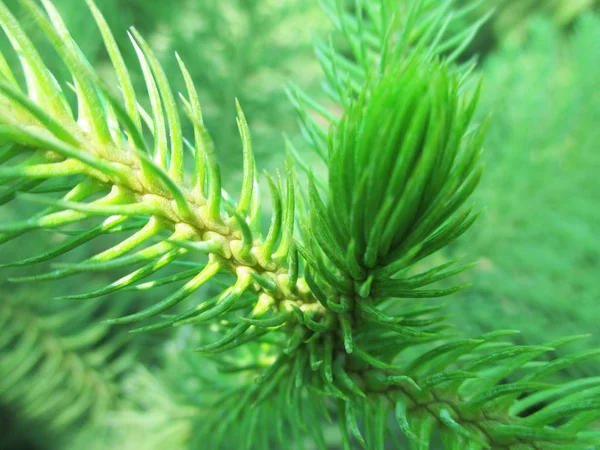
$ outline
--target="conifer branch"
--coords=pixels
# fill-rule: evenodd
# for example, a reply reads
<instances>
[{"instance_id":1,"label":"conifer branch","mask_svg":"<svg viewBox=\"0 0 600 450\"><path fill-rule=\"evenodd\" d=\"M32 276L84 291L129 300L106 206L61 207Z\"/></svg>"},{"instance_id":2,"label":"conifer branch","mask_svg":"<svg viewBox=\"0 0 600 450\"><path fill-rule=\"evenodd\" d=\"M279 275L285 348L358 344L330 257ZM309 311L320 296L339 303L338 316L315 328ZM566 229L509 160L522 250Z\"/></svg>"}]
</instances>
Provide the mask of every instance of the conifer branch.
<instances>
[{"instance_id":1,"label":"conifer branch","mask_svg":"<svg viewBox=\"0 0 600 450\"><path fill-rule=\"evenodd\" d=\"M78 273L142 266L101 289L69 297L86 299L125 289L145 290L181 281L185 284L150 307L107 321L113 324L131 324L159 317L134 332L210 322L195 350L208 354L221 372L239 373L230 386L220 378L204 387L219 393L208 405L226 413L204 417L202 404L188 410L201 421L192 439L210 439L216 448L239 448L226 431L238 423L247 445L266 449L273 440L285 440L285 426L295 433L305 429L320 449L326 446L319 420L334 400L345 450L356 440L368 449L383 450L389 433L387 418L393 412L412 449L431 448L434 430L439 430L445 448L562 448L591 445L599 438L589 427L600 411L595 388L582 392L546 384L548 376L578 361L599 355L594 351L545 362L537 357L571 341L566 339L539 346L518 346L496 341L511 332L495 332L476 339L455 339L437 306L428 306L418 300L447 296L466 286L443 284L470 266L453 267L455 260L423 271L417 264L461 236L478 217L467 203L482 174L479 158L486 129L473 121L480 88L472 84L473 63L456 63L486 17L454 33L447 32L452 21L468 14L476 3L458 8L453 1L420 0L395 7L387 0L357 0L353 8L328 0L322 5L350 49L350 58L317 41L316 51L327 78L325 91L338 110L336 114L296 88L289 89L309 145L328 167L328 179L318 179L289 144L288 151L306 173L308 190L297 184L293 165L288 163L285 182L266 176L274 208L268 234L261 234L258 180L249 127L239 103L237 109L244 164L242 190L237 203L223 192L216 149L205 126L191 75L178 57L187 92L180 102L194 130L194 143L188 146L193 158L191 180L187 179L181 120L171 85L150 47L134 28L130 34L151 103L148 113L140 106L118 47L98 9L88 0L114 66L121 93L116 97L83 56L50 0L21 1L72 73L77 109L69 106L62 81L56 80L8 8L0 0L0 23L20 58L25 84L22 88L10 67L0 58L0 179L6 187L5 202L19 199L47 206L26 220L0 224L0 242L7 242L36 229L60 230L99 216L103 220L50 251L8 264L19 266L50 260L100 236L124 230L134 232L112 247L80 263L56 265L53 272L25 277L15 281L57 280ZM189 296L224 272L234 276L214 297L172 312ZM175 267L182 255L199 256L178 273L151 281L143 280L167 266ZM275 438L265 428L271 420L279 427ZM325 117L327 128L315 119L315 113ZM526 412L534 404L540 411Z\"/></svg>"}]
</instances>

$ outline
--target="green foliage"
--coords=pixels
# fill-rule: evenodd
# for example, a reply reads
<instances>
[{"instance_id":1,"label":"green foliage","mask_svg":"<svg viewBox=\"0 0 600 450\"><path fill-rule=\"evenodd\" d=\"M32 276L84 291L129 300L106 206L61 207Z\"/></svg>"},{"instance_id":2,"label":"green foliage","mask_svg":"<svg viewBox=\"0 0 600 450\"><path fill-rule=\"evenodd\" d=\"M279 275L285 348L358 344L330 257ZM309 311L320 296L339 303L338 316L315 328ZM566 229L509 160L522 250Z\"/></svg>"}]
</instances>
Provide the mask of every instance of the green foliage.
<instances>
[{"instance_id":1,"label":"green foliage","mask_svg":"<svg viewBox=\"0 0 600 450\"><path fill-rule=\"evenodd\" d=\"M279 130L294 130L295 124L291 106L282 88L292 75L296 83L311 90L318 81L319 72L313 58L309 32L304 25L309 22L314 33L325 28L327 23L321 15L316 2L264 0L257 1L234 0L226 2L210 1L191 1L164 25L169 31L159 55L175 91L184 92L185 86L178 74L179 69L171 57L172 51L177 51L188 67L202 102L206 122L218 148L220 161L235 169L240 166L239 151L240 147L236 121L236 107L233 99L237 97L252 125L254 148L257 160L270 165L272 156L280 151L281 140L273 138ZM230 182L229 187L238 186ZM112 25L112 30L120 30Z\"/></svg>"},{"instance_id":2,"label":"green foliage","mask_svg":"<svg viewBox=\"0 0 600 450\"><path fill-rule=\"evenodd\" d=\"M471 54L488 55L509 42L513 45L523 45L527 38L530 21L542 18L553 23L555 27L563 32L569 30L581 15L588 11L597 10L600 3L596 0L486 0L481 2L474 9L471 16L466 18L467 22L494 8L494 14L471 45L467 53ZM463 4L468 5L471 0L464 0ZM455 24L460 28L463 24Z\"/></svg>"},{"instance_id":3,"label":"green foliage","mask_svg":"<svg viewBox=\"0 0 600 450\"><path fill-rule=\"evenodd\" d=\"M53 444L44 443L44 448L58 448L68 440L63 435L71 425L81 423L82 418L89 424L102 422L107 413L115 408L119 402L119 381L138 357L139 343L131 345L127 334L101 322L102 317L108 317L129 307L122 304L107 308L97 302L80 303L76 305L57 302L44 302L37 298L39 292L24 290L21 294L10 299L4 299L0 305L0 401L17 413L17 419L40 430L34 437L40 444L46 440Z\"/></svg>"},{"instance_id":4,"label":"green foliage","mask_svg":"<svg viewBox=\"0 0 600 450\"><path fill-rule=\"evenodd\" d=\"M498 10L498 14L494 21L494 27L497 33L505 35L510 34L522 33L527 24L523 19L529 15L536 14L541 14L552 20L557 26L565 26L571 24L580 13L598 6L598 0L544 0L540 1L532 0L526 0L518 2L507 0L493 0L494 5Z\"/></svg>"},{"instance_id":5,"label":"green foliage","mask_svg":"<svg viewBox=\"0 0 600 450\"><path fill-rule=\"evenodd\" d=\"M600 38L598 16L584 16L566 43L561 43L558 30L546 21L535 22L532 28L530 41L525 49L508 46L485 62L484 77L495 88L484 90L482 105L494 115L485 144L486 177L476 195L478 203L488 205L486 212L467 240L458 243L449 257L461 254L480 259L478 267L465 276L474 287L461 293L464 300L450 305L461 328L474 334L509 326L523 330L522 341L531 342L576 333L594 333L597 328L597 300L600 296L600 286L597 280L600 250L595 232L600 226L600 214L594 206L600 187L598 176L600 161L597 151L600 136L595 124L599 118L597 81L600 77L600 56L595 45ZM598 374L598 364L591 360L589 364L577 366L574 376ZM580 351L589 348L589 344L580 346ZM598 336L594 336L594 346L598 345Z\"/></svg>"},{"instance_id":6,"label":"green foliage","mask_svg":"<svg viewBox=\"0 0 600 450\"><path fill-rule=\"evenodd\" d=\"M168 12L173 9L181 10L185 5L185 0L175 0L167 4L162 2L154 4L141 0L102 0L101 6L105 16L109 18L113 27L120 30L124 30L133 25L147 36L154 35L170 16ZM89 21L89 11L81 6L81 2L77 0L57 0L54 4L60 9L62 18L73 32L78 44L95 66L100 66L106 62L108 56L104 52L101 38L92 27L80 26ZM51 45L38 39L42 36L39 30L31 20L26 11L16 0L10 0L6 3L17 17L30 38L35 39L43 53L53 51ZM135 54L129 43L128 35L123 32L115 36L127 59L131 59ZM62 76L68 75L68 70L56 59L48 58L47 63L52 72ZM11 45L4 40L4 35L0 41L4 53ZM10 53L5 53L11 63L15 61Z\"/></svg>"},{"instance_id":7,"label":"green foliage","mask_svg":"<svg viewBox=\"0 0 600 450\"><path fill-rule=\"evenodd\" d=\"M128 67L140 103L148 110L149 102L137 56L126 31L132 25L150 42L175 92L185 92L186 88L173 53L177 52L186 63L203 104L204 118L219 149L219 161L231 168L223 183L229 189L238 189L241 182L241 162L238 156L240 145L237 129L235 97L239 99L252 123L254 147L258 161L264 166L272 166L271 158L280 150L281 139L273 139L273 135L285 130L294 130L295 124L291 106L282 87L292 73L298 85L314 90L318 75L318 65L313 61L308 31L303 25L308 22L314 31L324 29L327 23L318 10L317 5L297 0L282 2L271 0L247 1L243 0L217 1L194 1L150 2L143 0L103 0L99 5L111 29L116 31L114 37ZM54 3L82 52L108 83L114 95L117 81L110 67L111 62L97 28L89 26L89 10L78 0L58 0ZM69 73L41 32L18 1L10 0L7 5L15 4L13 11L24 29L42 54L51 56L44 60L48 68L59 79L69 79ZM0 47L12 66L18 62L7 40L0 36ZM185 121L182 125L186 136L193 135L193 127ZM75 100L67 88L64 94L70 102Z\"/></svg>"},{"instance_id":8,"label":"green foliage","mask_svg":"<svg viewBox=\"0 0 600 450\"><path fill-rule=\"evenodd\" d=\"M458 76L439 63L425 59L417 53L400 67L389 67L376 85L363 94L357 102L349 107L329 142L329 201L322 216L320 208L320 199L315 189L311 194L311 229L320 249L313 258L328 257L342 274L362 285L355 290L362 297L407 297L411 290L444 278L448 273L434 275L440 268L419 280L402 277L402 271L445 245L467 228L474 218L467 212L448 223L453 214L469 196L479 180L481 171L477 166L482 134L474 130L467 136L476 98L465 101L457 97L460 86ZM318 261L312 269L316 271L324 264ZM374 147L378 153L378 158L371 157ZM414 291L417 296L434 296ZM354 295L351 288L346 294Z\"/></svg>"},{"instance_id":9,"label":"green foliage","mask_svg":"<svg viewBox=\"0 0 600 450\"><path fill-rule=\"evenodd\" d=\"M117 427L104 446L117 446L141 433L145 448L192 448L257 449L303 447L306 437L320 450L328 446L322 419L332 416L341 446L381 450L401 432L411 449L590 448L600 441L594 427L600 413L597 378L585 378L569 384L553 384L557 373L600 354L594 350L548 360L543 355L580 338L557 339L540 346L516 345L503 339L513 331L494 331L469 340L450 332L441 308L425 300L454 293L458 288L436 284L466 269L446 262L424 271L418 263L450 244L467 230L476 217L465 204L480 179L479 157L485 130L472 120L480 93L471 76L475 64L457 62L486 18L455 28L477 6L425 0L397 5L386 0L356 1L352 6L325 0L322 7L339 32L346 54L316 40L317 56L327 78L324 104L294 86L288 91L301 120L307 146L319 156L328 173L325 179L315 174L289 140L285 177L265 175L273 205L268 232L261 229L259 185L250 129L239 102L235 105L244 171L237 200L223 190L218 150L208 131L191 73L178 55L177 60L186 94L177 101L168 76L147 41L133 28L130 36L143 76L149 103L144 108L118 44L93 0L87 2L102 35L119 88L112 89L87 60L50 0L22 0L22 4L65 64L73 82L54 76L10 9L0 2L0 23L18 57L22 75L14 76L18 66L0 61L0 172L4 203L27 202L45 207L25 219L0 223L0 243L9 242L43 229L72 235L50 251L4 265L23 266L51 261L98 238L119 239L105 250L80 262L56 263L51 271L12 279L22 283L60 280L73 275L122 270L125 275L96 290L64 296L62 301L86 300L108 294L168 287L171 293L149 305L111 308L96 313L104 322L72 321L61 331L81 344L105 345L80 334L103 335L110 325L132 325L135 333L178 328L177 339L167 345L155 376L140 368L120 387L130 402L114 408ZM98 398L87 392L63 414L77 419ZM184 139L180 108L184 111L194 139ZM76 305L62 303L56 317L78 313ZM66 90L73 90L77 105L70 105ZM207 285L219 290L210 296Z\"/></svg>"}]
</instances>

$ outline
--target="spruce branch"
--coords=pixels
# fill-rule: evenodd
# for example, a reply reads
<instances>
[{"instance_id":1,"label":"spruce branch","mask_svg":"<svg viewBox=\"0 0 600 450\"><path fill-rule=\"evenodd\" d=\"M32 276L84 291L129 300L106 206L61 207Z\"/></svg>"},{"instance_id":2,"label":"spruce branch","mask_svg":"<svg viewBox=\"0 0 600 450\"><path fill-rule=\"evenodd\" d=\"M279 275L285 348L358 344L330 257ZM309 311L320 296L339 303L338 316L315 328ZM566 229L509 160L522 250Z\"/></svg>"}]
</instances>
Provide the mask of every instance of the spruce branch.
<instances>
[{"instance_id":1,"label":"spruce branch","mask_svg":"<svg viewBox=\"0 0 600 450\"><path fill-rule=\"evenodd\" d=\"M71 72L78 107L70 107L61 87L6 6L0 1L0 22L20 58L26 85L22 88L8 65L0 59L0 137L2 141L0 178L6 186L5 203L17 199L47 206L38 214L23 221L0 224L0 241L6 242L36 229L68 230L68 226L98 217L103 221L50 251L12 264L25 265L49 260L100 236L125 230L134 232L116 245L80 263L57 265L54 271L16 281L56 280L78 273L142 266L107 286L72 298L90 298L125 289L144 290L184 280L183 286L150 307L109 321L114 324L132 324L161 316L134 331L148 331L178 325L205 324L197 348L213 360L221 374L234 373L233 379L207 379L208 404L186 409L194 423L192 441L200 444L209 438L216 448L241 448L228 431L237 425L247 447L267 449L272 441L285 441L285 430L308 432L319 449L327 447L319 419L334 402L345 450L356 441L369 449L383 450L389 433L387 417L393 413L411 448L424 449L434 445L433 431L438 429L445 448L583 448L598 441L597 433L589 430L599 411L596 388L579 392L547 384L549 375L579 361L598 356L597 350L545 362L540 356L570 342L570 338L539 346L517 346L499 340L512 332L495 332L476 339L456 339L438 308L419 301L453 294L464 285L438 285L469 267L444 262L426 271L416 264L461 236L478 217L466 203L482 175L479 160L485 128L472 123L479 90L471 90L473 64L456 62L486 17L453 34L445 32L454 18L463 18L476 4L456 8L453 1L420 0L395 7L386 0L357 0L352 8L331 0L322 4L351 51L351 58L317 41L316 51L327 78L325 92L338 107L338 116L296 88L289 89L309 145L328 167L328 179L318 179L289 144L288 151L306 173L308 189L296 181L294 165L288 163L285 179L266 177L274 206L268 234L261 234L258 178L248 124L239 104L237 121L243 147L244 177L238 202L223 192L216 150L203 121L199 98L185 64L178 58L187 93L180 102L194 130L194 144L184 140L178 107L170 83L147 42L133 28L129 34L143 73L150 104L149 112L141 107L116 43L96 6L88 0L117 74L120 95L114 95L84 57L49 0L21 0ZM224 272L233 277L217 295L183 310L173 308ZM143 282L165 266L186 268L177 274ZM186 146L192 156L191 179L186 176ZM314 111L328 120L325 128L315 118ZM185 255L197 257L189 264L179 259ZM275 421L277 437L266 428Z\"/></svg>"},{"instance_id":2,"label":"spruce branch","mask_svg":"<svg viewBox=\"0 0 600 450\"><path fill-rule=\"evenodd\" d=\"M150 128L153 139L152 150L147 147L143 138L142 117L128 73L111 33L97 8L89 3L115 67L125 106L113 96L79 51L51 3L42 1L46 14L34 2L24 1L25 5L72 72L78 100L77 118L64 99L62 91L46 70L36 50L5 6L1 10L4 28L14 45L25 49L22 61L28 84L26 94L12 82L12 72L7 72L0 86L3 100L9 107L2 110L2 137L12 146L6 152L7 157L16 157L16 150L31 156L2 168L2 179L47 180L78 177L70 192L61 198L20 191L15 197L49 206L40 216L22 222L2 224L4 241L33 229L61 227L96 216L108 218L93 231L77 237L49 254L12 263L22 265L49 259L125 223L147 216L145 226L120 244L81 263L58 266L57 270L44 275L24 278L19 281L59 279L78 272L106 270L142 263L148 264L99 292L82 295L90 297L122 289L170 264L184 254L194 251L209 255L209 263L174 294L149 309L112 321L116 323L130 323L155 316L180 302L223 269L239 277L236 285L222 294L209 311L190 311L168 322L173 323L199 322L226 312L246 290L254 291L263 301L253 318L283 303L311 304L315 302L309 292L296 282L287 265L293 249L290 243L294 219L294 186L288 169L287 193L281 193L281 186L269 179L275 210L268 234L263 238L258 227L258 184L248 124L238 103L238 123L243 143L245 165L243 187L239 202L227 213L221 191L220 172L212 142L203 123L198 97L184 63L178 59L188 90L188 99L182 96L182 103L195 131L193 182L184 185L184 143L177 106L164 72L147 44L136 31L132 30L131 39L139 58L151 101ZM142 249L138 248L154 241L166 232L172 235ZM100 194L103 198L85 201L91 196ZM277 246L283 228L286 235Z\"/></svg>"}]
</instances>

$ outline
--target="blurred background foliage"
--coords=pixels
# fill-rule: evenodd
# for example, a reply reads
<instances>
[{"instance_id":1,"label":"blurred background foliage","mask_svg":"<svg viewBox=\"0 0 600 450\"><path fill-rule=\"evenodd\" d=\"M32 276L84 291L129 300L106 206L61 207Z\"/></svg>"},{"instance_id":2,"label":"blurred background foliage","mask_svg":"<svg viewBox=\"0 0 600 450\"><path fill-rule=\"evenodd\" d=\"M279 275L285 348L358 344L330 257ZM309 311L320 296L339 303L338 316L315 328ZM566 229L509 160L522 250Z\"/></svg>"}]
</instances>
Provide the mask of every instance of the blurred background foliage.
<instances>
[{"instance_id":1,"label":"blurred background foliage","mask_svg":"<svg viewBox=\"0 0 600 450\"><path fill-rule=\"evenodd\" d=\"M484 82L481 117L490 112L492 116L486 144L486 173L475 202L486 209L476 226L442 256L479 260L478 266L463 276L475 285L447 301L458 330L468 335L504 328L520 329L522 342L541 343L563 335L597 333L589 339L571 345L584 349L600 346L598 303L600 299L600 176L600 23L597 0L486 0L471 12L477 16L495 6L496 12L471 47L471 55L479 55ZM3 283L0 292L0 450L67 448L184 448L193 434L193 420L198 420L197 402L188 397L204 395L197 385L199 372L209 377L213 368L182 359L177 351L191 331L145 336L127 334L125 329L101 325L101 320L115 315L115 308L144 300L145 291L123 293L107 302L75 304L50 300L73 290L68 277L64 282L35 286ZM321 74L311 49L311 32L325 37L330 29L315 0L97 0L99 6L118 40L140 93L146 90L126 30L133 25L146 37L158 55L176 91L183 88L173 52L177 51L190 69L200 93L204 113L222 164L225 189L236 193L241 177L241 145L236 127L234 98L238 97L251 126L258 166L271 171L284 165L284 133L302 149L296 117L283 89L288 79L317 97ZM53 0L80 46L101 73L109 59L83 0ZM48 231L28 241L28 249L3 246L1 262L41 252L65 237ZM23 20L50 68L61 78L67 74L56 56L38 35L29 18ZM600 364L588 361L570 372L573 377L600 373ZM106 284L105 280L90 276L76 278L85 291ZM0 211L1 220L28 213L4 206ZM108 429L93 420L111 409ZM86 248L90 255L107 246L99 240ZM4 0L13 11L20 11L16 0ZM19 272L3 269L3 280ZM9 48L5 38L0 36L0 50ZM61 327L56 324L69 323L76 316L75 326ZM338 448L333 437L329 448Z\"/></svg>"},{"instance_id":2,"label":"blurred background foliage","mask_svg":"<svg viewBox=\"0 0 600 450\"><path fill-rule=\"evenodd\" d=\"M600 45L600 22L597 16L583 15L566 35L548 20L536 18L529 21L527 39L522 46L506 40L483 64L484 89L481 112L492 114L485 150L486 173L473 201L485 208L484 213L472 230L452 249L452 253L479 261L478 266L464 276L474 285L448 303L454 314L458 329L472 334L496 328L512 328L521 330L521 342L540 342L562 336L583 333L595 333L590 340L581 341L580 348L600 345L598 330L600 290L600 241L596 238L600 227L600 152ZM596 362L577 366L588 375L600 373L600 367Z\"/></svg>"}]
</instances>

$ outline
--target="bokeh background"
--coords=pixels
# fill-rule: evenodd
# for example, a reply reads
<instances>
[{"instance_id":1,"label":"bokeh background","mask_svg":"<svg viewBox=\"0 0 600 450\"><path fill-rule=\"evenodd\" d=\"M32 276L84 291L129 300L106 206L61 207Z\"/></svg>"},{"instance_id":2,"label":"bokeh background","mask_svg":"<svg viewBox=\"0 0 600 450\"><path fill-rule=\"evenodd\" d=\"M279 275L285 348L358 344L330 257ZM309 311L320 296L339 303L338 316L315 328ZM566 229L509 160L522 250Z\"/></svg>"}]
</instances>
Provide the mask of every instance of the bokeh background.
<instances>
[{"instance_id":1,"label":"bokeh background","mask_svg":"<svg viewBox=\"0 0 600 450\"><path fill-rule=\"evenodd\" d=\"M566 347L569 352L600 347L600 69L600 19L597 0L489 0L471 13L476 16L495 6L496 14L482 29L466 56L479 55L484 85L479 117L492 115L485 150L486 174L473 200L484 212L474 228L437 258L463 258L479 264L461 277L474 286L445 300L458 330L469 336L497 329L519 329L518 343L542 343L565 335L593 334ZM47 284L8 283L23 270L3 269L0 273L0 446L1 450L84 448L184 448L193 430L179 399L192 388L180 384L200 382L192 360L182 370L181 353L186 331L131 337L125 330L110 328L100 321L136 304L147 304L146 295L159 296L161 290L119 293L106 300L76 303L52 300L86 286L87 291L114 281L118 275L81 276ZM241 145L235 122L235 98L239 99L251 127L258 166L272 172L285 162L284 134L302 151L304 141L298 130L296 115L283 89L289 80L318 98L321 73L311 50L311 35L326 37L332 28L314 0L96 0L121 46L143 104L144 82L126 31L132 24L145 36L161 60L176 92L184 88L173 53L177 50L193 75L222 166L225 189L236 193L241 179ZM98 71L110 77L108 56L83 0L54 0L76 40ZM0 263L41 252L65 238L47 231L23 242L5 244L0 251ZM57 78L66 77L65 69L27 16L21 20ZM564 375L570 378L600 374L600 361L589 360ZM84 258L106 247L107 242L97 242L69 254L72 261ZM26 216L29 211L9 205L0 208L0 221ZM96 424L93 411L110 409L113 431ZM5 36L0 36L0 48L14 64ZM52 364L60 366L61 377L48 379ZM17 15L21 11L16 0L3 0ZM333 425L328 447L338 449ZM42 273L49 268L33 266L26 273ZM150 439L146 431L153 428L162 430Z\"/></svg>"}]
</instances>

